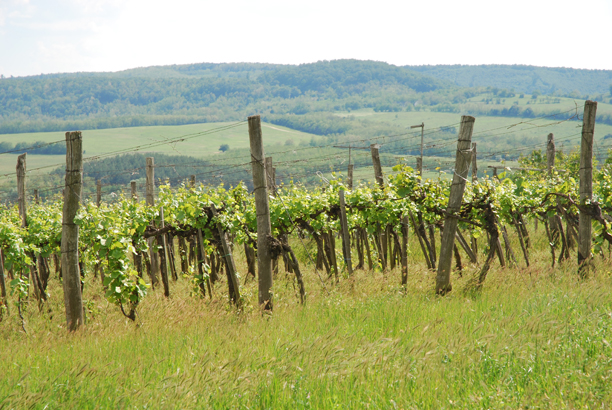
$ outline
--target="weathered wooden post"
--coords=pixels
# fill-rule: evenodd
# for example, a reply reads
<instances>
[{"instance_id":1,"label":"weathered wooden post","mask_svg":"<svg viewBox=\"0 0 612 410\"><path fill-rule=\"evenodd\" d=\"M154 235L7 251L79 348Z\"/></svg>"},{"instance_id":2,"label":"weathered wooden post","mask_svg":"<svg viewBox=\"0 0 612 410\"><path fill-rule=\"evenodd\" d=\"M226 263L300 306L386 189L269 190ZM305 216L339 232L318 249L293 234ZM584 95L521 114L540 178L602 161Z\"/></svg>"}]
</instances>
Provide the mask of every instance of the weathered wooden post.
<instances>
[{"instance_id":1,"label":"weathered wooden post","mask_svg":"<svg viewBox=\"0 0 612 410\"><path fill-rule=\"evenodd\" d=\"M67 326L70 331L74 331L80 326L84 324L84 318L78 249L79 226L73 222L79 208L82 185L82 136L80 131L66 133L66 143L67 147L66 160L66 171L64 197L61 245L61 263L64 298L66 313Z\"/></svg>"},{"instance_id":2,"label":"weathered wooden post","mask_svg":"<svg viewBox=\"0 0 612 410\"><path fill-rule=\"evenodd\" d=\"M471 157L471 140L475 118L470 116L462 116L457 147L455 169L450 194L442 238L436 283L436 293L443 295L452 290L452 286L450 282L450 276L454 242L458 221L457 213L460 211L463 193L465 188Z\"/></svg>"},{"instance_id":3,"label":"weathered wooden post","mask_svg":"<svg viewBox=\"0 0 612 410\"><path fill-rule=\"evenodd\" d=\"M259 303L262 308L266 310L272 310L273 306L272 293L272 268L269 241L271 234L271 227L264 160L265 156L264 152L260 116L256 115L248 118L251 159L255 198L256 202L257 226L257 246Z\"/></svg>"},{"instance_id":4,"label":"weathered wooden post","mask_svg":"<svg viewBox=\"0 0 612 410\"><path fill-rule=\"evenodd\" d=\"M339 198L341 217L341 223L343 240L344 256L345 262L349 276L352 276L353 272L351 257L350 236L348 228L348 224L347 220L345 202L345 193L344 189L340 189L339 194Z\"/></svg>"},{"instance_id":5,"label":"weathered wooden post","mask_svg":"<svg viewBox=\"0 0 612 410\"><path fill-rule=\"evenodd\" d=\"M154 157L146 157L146 183L145 187L146 189L145 196L146 204L149 206L154 206L155 202L155 197L154 174Z\"/></svg>"},{"instance_id":6,"label":"weathered wooden post","mask_svg":"<svg viewBox=\"0 0 612 410\"><path fill-rule=\"evenodd\" d=\"M472 165L471 164L472 170L472 183L474 184L478 182L478 176L477 153L477 143L472 143L472 155L471 159ZM471 251L476 259L478 254L478 239L471 235ZM476 260L472 259L473 263L477 263L477 259Z\"/></svg>"},{"instance_id":7,"label":"weathered wooden post","mask_svg":"<svg viewBox=\"0 0 612 410\"><path fill-rule=\"evenodd\" d=\"M265 157L265 169L267 180L267 190L269 194L274 196L276 194L275 190L276 186L275 179L275 170L273 166L273 161L272 157Z\"/></svg>"},{"instance_id":8,"label":"weathered wooden post","mask_svg":"<svg viewBox=\"0 0 612 410\"><path fill-rule=\"evenodd\" d=\"M375 180L379 185L381 189L384 189L384 182L382 169L379 154L379 144L371 144L370 148L371 152L373 165L375 176ZM378 225L376 229L376 245L378 250L379 258L383 271L386 271L386 253L384 248L384 244L386 244L386 238L384 234L384 230Z\"/></svg>"},{"instance_id":9,"label":"weathered wooden post","mask_svg":"<svg viewBox=\"0 0 612 410\"><path fill-rule=\"evenodd\" d=\"M35 189L34 192L34 201L37 206L39 203L39 193L38 189Z\"/></svg>"},{"instance_id":10,"label":"weathered wooden post","mask_svg":"<svg viewBox=\"0 0 612 410\"><path fill-rule=\"evenodd\" d=\"M549 133L547 139L547 149L546 153L547 157L547 167L548 175L552 175L553 169L555 165L555 150L554 133Z\"/></svg>"},{"instance_id":11,"label":"weathered wooden post","mask_svg":"<svg viewBox=\"0 0 612 410\"><path fill-rule=\"evenodd\" d=\"M196 175L191 175L190 178L190 188L195 188L196 182Z\"/></svg>"},{"instance_id":12,"label":"weathered wooden post","mask_svg":"<svg viewBox=\"0 0 612 410\"><path fill-rule=\"evenodd\" d=\"M155 196L154 173L154 157L146 157L146 190L145 197L146 205L152 207L155 205ZM155 238L152 237L148 239L151 267L151 278L152 286L155 287L158 281L157 276L159 272L160 266L158 253L155 248Z\"/></svg>"},{"instance_id":13,"label":"weathered wooden post","mask_svg":"<svg viewBox=\"0 0 612 410\"><path fill-rule=\"evenodd\" d=\"M410 127L411 129L420 128L421 128L421 133L420 152L420 156L417 160L417 171L419 176L423 177L423 172L422 165L423 167L424 149L424 122L418 125L414 125Z\"/></svg>"},{"instance_id":14,"label":"weathered wooden post","mask_svg":"<svg viewBox=\"0 0 612 410\"><path fill-rule=\"evenodd\" d=\"M353 186L354 164L349 164L348 166L348 170L347 185L349 190L353 190Z\"/></svg>"},{"instance_id":15,"label":"weathered wooden post","mask_svg":"<svg viewBox=\"0 0 612 410\"><path fill-rule=\"evenodd\" d=\"M587 276L591 261L591 256L592 226L590 208L590 202L592 198L592 171L593 141L597 106L597 102L588 100L585 104L583 120L579 177L580 179L580 203L583 208L579 213L578 252L578 258L579 274L583 279Z\"/></svg>"},{"instance_id":16,"label":"weathered wooden post","mask_svg":"<svg viewBox=\"0 0 612 410\"><path fill-rule=\"evenodd\" d=\"M17 181L18 195L18 205L19 213L21 220L21 226L26 228L27 224L26 219L27 215L26 192L26 153L25 153L18 156L16 168Z\"/></svg>"},{"instance_id":17,"label":"weathered wooden post","mask_svg":"<svg viewBox=\"0 0 612 410\"><path fill-rule=\"evenodd\" d=\"M136 181L132 181L130 182L131 190L131 197L134 202L137 202L138 200L137 187L137 183Z\"/></svg>"},{"instance_id":18,"label":"weathered wooden post","mask_svg":"<svg viewBox=\"0 0 612 410\"><path fill-rule=\"evenodd\" d=\"M384 188L384 182L382 169L379 154L379 144L371 144L370 148L371 152L374 170L376 182L380 185L381 188Z\"/></svg>"}]
</instances>

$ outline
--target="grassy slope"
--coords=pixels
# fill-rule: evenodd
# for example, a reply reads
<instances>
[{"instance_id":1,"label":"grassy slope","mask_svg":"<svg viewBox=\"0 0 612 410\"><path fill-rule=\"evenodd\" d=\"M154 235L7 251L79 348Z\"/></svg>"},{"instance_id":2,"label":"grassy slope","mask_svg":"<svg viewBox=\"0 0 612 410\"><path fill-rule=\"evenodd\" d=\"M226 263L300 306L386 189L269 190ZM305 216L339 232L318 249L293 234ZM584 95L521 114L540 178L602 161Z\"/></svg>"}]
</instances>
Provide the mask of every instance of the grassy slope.
<instances>
[{"instance_id":1,"label":"grassy slope","mask_svg":"<svg viewBox=\"0 0 612 410\"><path fill-rule=\"evenodd\" d=\"M565 148L571 148L579 144L579 138L576 134L581 132L581 121L572 121L556 124L557 120L546 118L537 120L526 118L516 118L476 115L476 119L472 141L478 143L479 152L492 151L492 152L509 151L521 146L532 147L546 142L546 136L551 132L555 134L555 139L560 143L565 140ZM349 113L345 112L337 114L344 116L353 115L370 120L383 122L408 127L424 122L426 131L425 144L435 138L435 134L427 135L428 131L438 127L453 125L459 128L460 114L421 111L417 112L379 113L369 110L360 110ZM556 110L565 111L575 107L573 99L559 98L562 102L555 104L539 104L527 105L533 109L537 116L545 116L549 112ZM465 108L470 105L477 105L489 108L498 108L509 107L517 100L522 108L531 99L521 99L515 97L500 105L485 105L479 102L475 101L459 106ZM609 147L610 143L602 140L605 135L612 134L612 126L603 124L597 124L595 138L596 143ZM598 114L612 114L612 104L598 103ZM507 127L522 122L523 124L509 128ZM582 110L578 109L578 114L582 117ZM483 97L477 97L473 100L479 100ZM584 102L576 102L580 105Z\"/></svg>"},{"instance_id":2,"label":"grassy slope","mask_svg":"<svg viewBox=\"0 0 612 410\"><path fill-rule=\"evenodd\" d=\"M116 151L167 139L173 139L233 124L229 123L213 123L173 126L155 126L94 130L83 130L83 147L85 151L85 158L105 153L111 151ZM221 144L228 144L230 149L249 148L248 128L246 121L242 125L228 130L193 138L174 144L166 144L152 148L144 148L141 152L156 152L173 153L203 158L219 154L218 150ZM313 135L289 129L285 127L264 123L262 131L264 135L266 145L282 145L290 138L297 144L303 141L310 141ZM47 142L64 140L64 132L48 132L43 133L8 134L0 135L0 140L13 143L42 141ZM27 159L29 169L54 164L62 164L65 160L64 156L29 155ZM0 166L0 173L15 172L16 155L5 154Z\"/></svg>"},{"instance_id":3,"label":"grassy slope","mask_svg":"<svg viewBox=\"0 0 612 410\"><path fill-rule=\"evenodd\" d=\"M558 148L568 150L579 145L581 126L580 121L569 121L558 124L552 119L524 119L476 115L473 141L478 143L479 168L484 171L488 165L499 164L499 159L492 154L507 152L516 154L528 153L533 149L545 149L546 134L554 132ZM189 135L233 123L208 123L179 126L156 126L84 131L84 141L85 157ZM173 144L152 148L143 148L142 152L165 152L210 159L218 162L220 168L232 163L248 163L248 131L245 123L235 128ZM429 144L440 138L434 128L452 125L458 129L461 114L422 111L392 113L374 112L371 108L349 112L339 112L338 116L353 116L395 125L415 134L402 137L379 138L375 141L383 144L390 140L405 139L405 145L417 149L419 141L419 130L408 130L410 126L424 122L426 127L425 143ZM575 107L574 101L566 98L541 97L535 101L530 98L507 98L502 100L500 105L482 103L483 96L478 96L459 106L463 109L478 107L487 109L512 106L517 101L521 107L528 106L540 117L552 111L564 111ZM337 156L319 161L279 167L278 177L287 177L293 170L297 176L314 175L316 171L322 171L329 179L331 170L345 172L348 153L340 150ZM279 126L263 123L264 140L269 154L290 149L285 143L290 138L297 146L302 142L309 142L314 135ZM449 156L445 158L430 158L425 160L426 177L437 177L437 167L448 173L452 166L453 144L442 147L439 152ZM0 135L0 141L16 142L54 141L63 139L63 133L59 132L11 134ZM595 153L601 156L605 155L612 140L601 139L607 134L612 134L612 125L597 124L595 139ZM28 169L57 164L63 166L64 156L49 156L29 155L28 160ZM324 155L313 150L279 156L275 155L275 161L288 161L302 158L306 159ZM13 174L16 155L4 155L0 167L0 174ZM369 181L372 173L369 166L356 169L356 178ZM368 151L354 151L354 157L370 164ZM599 103L598 114L612 114L612 105ZM232 148L227 154L219 155L218 147L226 142ZM415 159L407 155L406 160L409 165L415 166ZM453 139L452 135L442 135L446 139ZM389 173L391 168L385 168L385 174ZM48 172L51 168L39 171ZM213 183L220 182L218 177Z\"/></svg>"},{"instance_id":4,"label":"grassy slope","mask_svg":"<svg viewBox=\"0 0 612 410\"><path fill-rule=\"evenodd\" d=\"M466 87L485 86L513 89L517 91L530 93L537 90L541 92L549 92L553 90L558 90L568 93L578 89L581 94L607 93L612 82L612 70L598 70L576 69L514 65L489 65L473 66L439 65L437 66L405 66L411 69L440 79L449 80L458 85Z\"/></svg>"},{"instance_id":5,"label":"grassy slope","mask_svg":"<svg viewBox=\"0 0 612 410\"><path fill-rule=\"evenodd\" d=\"M11 316L0 323L0 334L5 343L0 351L0 408L271 408L401 408L405 409L560 408L603 408L612 401L610 329L612 325L612 302L609 297L610 279L608 262L597 260L597 274L581 284L576 280L574 260L553 270L549 266L550 257L541 230L533 237L532 268L492 269L481 295L463 294L462 289L477 267L469 266L462 279L453 274L454 290L447 298L435 298L431 290L435 275L426 271L415 241L411 239L408 294L401 293L398 270L385 274L359 271L353 282L343 279L338 287L328 283L325 290L306 261L307 306L299 307L292 283L281 273L276 281L274 317L262 317L256 310L256 282L251 279L242 291L248 307L240 316L227 309L225 283L218 284L214 301L190 297L185 279L171 284L173 297L166 301L159 291L151 293L141 305L138 328L121 317L117 308L104 302L99 284L87 278L85 297L88 301L89 325L75 335L65 333L60 287L56 279L51 280L51 317L31 303L26 318L27 335L22 333L14 306ZM243 258L238 259L238 269L244 271ZM304 258L300 244L295 247Z\"/></svg>"}]
</instances>

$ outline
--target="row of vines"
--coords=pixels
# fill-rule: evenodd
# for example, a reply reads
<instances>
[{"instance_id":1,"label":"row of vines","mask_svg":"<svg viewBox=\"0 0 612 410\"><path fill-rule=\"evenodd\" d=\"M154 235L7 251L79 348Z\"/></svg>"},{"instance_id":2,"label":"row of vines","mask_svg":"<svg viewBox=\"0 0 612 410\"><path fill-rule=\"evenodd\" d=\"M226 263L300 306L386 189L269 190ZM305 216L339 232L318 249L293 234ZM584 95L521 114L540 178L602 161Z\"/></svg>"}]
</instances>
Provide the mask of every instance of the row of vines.
<instances>
[{"instance_id":1,"label":"row of vines","mask_svg":"<svg viewBox=\"0 0 612 410\"><path fill-rule=\"evenodd\" d=\"M126 317L135 320L138 305L152 289L163 287L170 296L170 282L164 279L164 270L174 281L186 276L192 283L195 296L212 297L214 287L226 281L229 301L238 306L244 303L240 294L240 281L232 280L231 258L238 246L244 248L247 270L241 276L256 275L257 230L254 198L243 185L231 188L182 185L176 189L162 184L154 207L141 201L123 197L112 203L102 204L84 203L75 221L80 226L79 263L83 286L95 277L102 281L108 300L116 305ZM270 193L271 243L276 267L295 274L302 303L307 295L299 263L313 266L323 282L337 282L347 275L346 264L354 262L354 269L378 269L385 271L401 266L401 282L407 283L407 243L415 240L429 269L436 269L436 239L443 228L451 183L444 178L423 181L410 167L399 164L383 186L361 185L349 190L341 177L327 181L324 187L307 188L298 184L282 185ZM462 253L480 268L471 283L477 289L483 286L489 269L495 258L503 265L529 265L530 239L526 224L533 222L542 224L549 238L552 265L571 257L576 242L579 212L588 212L593 218L593 254L603 253L604 242L612 243L612 230L609 225L612 208L612 164L604 164L595 172L592 203L579 205L576 169L569 158L557 168L566 170L549 173L529 171L510 173L468 182L459 214L459 226L454 252L457 272L462 273ZM6 286L2 279L2 315L9 311L8 294L12 294L19 311L28 299L34 299L41 306L46 302L48 282L54 278L61 280L60 249L62 226L62 199L29 205L26 228L22 224L17 206L0 208L0 248L2 252L0 275L8 278ZM347 220L351 238L349 255L335 244L341 240L339 190L345 190ZM292 247L307 247L310 241L316 250L299 261ZM514 230L520 241L520 249L512 249L507 230ZM539 157L537 151L524 161Z\"/></svg>"}]
</instances>

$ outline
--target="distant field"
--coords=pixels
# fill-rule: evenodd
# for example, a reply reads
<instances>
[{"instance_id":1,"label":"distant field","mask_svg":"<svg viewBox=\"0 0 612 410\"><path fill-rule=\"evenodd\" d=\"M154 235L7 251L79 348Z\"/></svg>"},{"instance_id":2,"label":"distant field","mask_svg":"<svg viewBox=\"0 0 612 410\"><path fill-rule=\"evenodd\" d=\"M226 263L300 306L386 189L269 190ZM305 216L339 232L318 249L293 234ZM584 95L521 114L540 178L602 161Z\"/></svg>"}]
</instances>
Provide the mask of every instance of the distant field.
<instances>
[{"instance_id":1,"label":"distant field","mask_svg":"<svg viewBox=\"0 0 612 410\"><path fill-rule=\"evenodd\" d=\"M85 152L85 158L109 152L122 150L184 136L188 138L195 134L234 124L230 122L173 126L153 126L83 131L83 148ZM201 136L196 136L185 141L149 148L145 147L139 152L160 152L181 155L187 155L200 158L218 154L221 143L230 145L230 150L249 147L248 127L246 121L237 127L219 132ZM265 146L285 144L287 140L293 140L295 144L305 141L309 141L314 135L271 124L262 123ZM0 135L0 142L9 142L13 143L42 141L51 142L65 139L65 132L46 132L44 133L5 134ZM27 168L31 169L54 164L62 165L66 162L64 156L30 155L27 159ZM0 163L0 174L15 172L16 155L5 154Z\"/></svg>"},{"instance_id":2,"label":"distant field","mask_svg":"<svg viewBox=\"0 0 612 410\"><path fill-rule=\"evenodd\" d=\"M198 136L198 133L207 132L237 123L224 122L174 126L151 126L83 131L85 158L109 152L128 150L135 147L141 152L159 152L218 160L220 166L247 162L249 145L247 123L243 122L234 128ZM545 149L546 135L554 133L558 149L572 149L580 144L581 121L567 121L559 123L549 118L539 119L514 118L477 115L472 141L478 143L479 167L481 171L487 170L487 165L500 164L502 154L527 154L534 149ZM406 135L406 145L418 146L420 130L408 128L419 123L425 123L425 145L434 143L441 138L453 140L452 134L443 134L436 132L439 127L455 127L458 133L461 115L457 113L444 113L423 111L411 112L374 112L371 108L348 112L338 112L337 116L353 116L400 126L413 135ZM291 149L286 144L289 139L295 145L323 137L263 122L264 141L269 153ZM480 95L468 103L494 108L507 107L517 101L521 106L529 104L538 115L554 110L565 111L574 105L573 100L566 98L541 97L534 101L530 96L501 99L499 105L483 104ZM306 163L288 164L278 170L277 175L303 175L308 171L312 177L318 169L329 178L331 169L346 170L348 152L340 150L334 158ZM452 169L453 146L447 144L440 152L445 158L432 157L425 160L425 178L437 178L441 174L435 168L447 173ZM15 143L41 141L50 142L64 139L64 132L9 134L0 135L0 141ZM53 165L61 166L65 163L63 156L29 155L27 166L29 170L48 166L33 175L50 171ZM603 157L612 144L612 139L603 140L604 136L612 133L612 126L597 124L595 132L595 154ZM373 180L371 168L362 166L370 163L368 151L353 151L353 159L362 160L356 169L355 178L359 180ZM318 153L300 150L295 154L275 155L275 161L284 161L321 156L332 152ZM0 175L15 173L16 155L6 154L0 164ZM151 147L147 145L185 136L185 141ZM599 103L598 114L612 113L612 105ZM388 139L377 137L376 141L384 145L386 141L398 140L397 135ZM221 155L219 148L221 144L228 144L231 150ZM416 168L415 157L406 157L406 164ZM391 172L391 168L385 168L386 176Z\"/></svg>"},{"instance_id":3,"label":"distant field","mask_svg":"<svg viewBox=\"0 0 612 410\"><path fill-rule=\"evenodd\" d=\"M542 148L546 142L547 135L552 132L555 136L558 147L570 148L579 145L582 121L568 121L560 123L553 118L535 119L476 115L474 130L472 141L478 143L478 152L493 151L507 151L522 147ZM406 127L406 132L420 133L420 129L410 130L409 126L425 123L425 144L432 140L436 139L435 129L454 125L458 132L461 114L420 111L416 112L375 112L369 109L338 113L339 117L351 115L373 121L378 121ZM597 124L595 131L595 141L600 150L610 148L612 140L603 141L604 136L612 133L612 125ZM573 106L573 100L560 98L561 104L548 104L541 108L537 105L531 106L535 112L557 110L565 111ZM612 104L598 103L598 114L607 114L612 113ZM489 108L506 108L512 105L507 103L499 106L490 105ZM582 119L582 109L578 109L578 113ZM547 115L543 112L535 115Z\"/></svg>"}]
</instances>

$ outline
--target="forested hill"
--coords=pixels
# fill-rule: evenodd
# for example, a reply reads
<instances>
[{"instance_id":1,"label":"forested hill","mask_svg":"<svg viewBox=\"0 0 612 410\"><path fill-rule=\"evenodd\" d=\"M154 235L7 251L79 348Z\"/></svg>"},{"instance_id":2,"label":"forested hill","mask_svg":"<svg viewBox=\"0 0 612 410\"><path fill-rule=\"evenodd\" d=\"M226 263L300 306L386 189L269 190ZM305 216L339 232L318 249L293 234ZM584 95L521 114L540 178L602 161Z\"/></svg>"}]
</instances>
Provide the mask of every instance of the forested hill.
<instances>
[{"instance_id":1,"label":"forested hill","mask_svg":"<svg viewBox=\"0 0 612 410\"><path fill-rule=\"evenodd\" d=\"M461 87L478 87L487 86L500 88L513 89L517 92L530 93L537 91L546 94L551 94L558 92L564 95L580 98L586 95L609 93L612 82L612 70L590 70L582 69L541 67L521 65L427 65L423 66L406 66L406 68L443 80L448 80Z\"/></svg>"},{"instance_id":2,"label":"forested hill","mask_svg":"<svg viewBox=\"0 0 612 410\"><path fill-rule=\"evenodd\" d=\"M197 64L191 65L141 68L114 73L86 73L46 75L18 78L5 78L0 81L0 133L59 130L73 128L89 129L128 126L175 124L235 120L256 112L263 114L293 114L384 106L392 103L403 109L406 104L425 98L417 94L448 89L451 84L407 69L379 62L351 60L337 60L292 66L284 66L261 64Z\"/></svg>"},{"instance_id":3,"label":"forested hill","mask_svg":"<svg viewBox=\"0 0 612 410\"><path fill-rule=\"evenodd\" d=\"M255 113L263 115L266 120L280 124L302 124L300 130L317 134L337 133L337 128L326 118L332 113L369 109L377 112L430 111L502 116L533 117L532 109L504 106L505 99L527 91L536 95L554 93L556 97L569 95L578 99L590 98L608 103L612 99L608 89L612 81L612 71L597 71L514 66L438 66L400 67L381 62L353 60L334 60L294 66L256 63L200 64L145 67L110 73L87 73L59 74L12 78L0 78L0 134L10 133L127 127L149 125L172 125L241 120ZM479 100L482 106L473 106Z\"/></svg>"}]
</instances>

